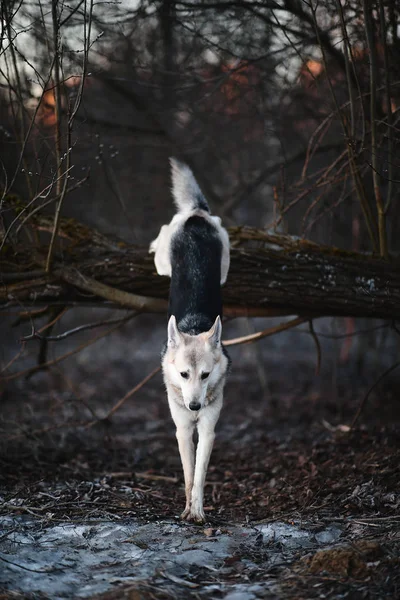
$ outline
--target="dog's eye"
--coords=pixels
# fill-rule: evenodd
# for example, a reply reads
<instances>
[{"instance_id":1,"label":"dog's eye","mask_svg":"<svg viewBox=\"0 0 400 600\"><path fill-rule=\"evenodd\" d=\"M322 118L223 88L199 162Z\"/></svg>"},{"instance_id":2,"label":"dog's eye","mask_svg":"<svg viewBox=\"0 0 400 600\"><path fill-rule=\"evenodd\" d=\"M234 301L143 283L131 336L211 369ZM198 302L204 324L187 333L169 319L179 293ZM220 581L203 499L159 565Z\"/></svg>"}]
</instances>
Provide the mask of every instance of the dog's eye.
<instances>
[{"instance_id":1,"label":"dog's eye","mask_svg":"<svg viewBox=\"0 0 400 600\"><path fill-rule=\"evenodd\" d=\"M181 372L180 374L182 378L187 379L189 378L189 376L188 372Z\"/></svg>"},{"instance_id":2,"label":"dog's eye","mask_svg":"<svg viewBox=\"0 0 400 600\"><path fill-rule=\"evenodd\" d=\"M203 380L208 378L210 373L208 372L203 372L201 375L201 379Z\"/></svg>"}]
</instances>

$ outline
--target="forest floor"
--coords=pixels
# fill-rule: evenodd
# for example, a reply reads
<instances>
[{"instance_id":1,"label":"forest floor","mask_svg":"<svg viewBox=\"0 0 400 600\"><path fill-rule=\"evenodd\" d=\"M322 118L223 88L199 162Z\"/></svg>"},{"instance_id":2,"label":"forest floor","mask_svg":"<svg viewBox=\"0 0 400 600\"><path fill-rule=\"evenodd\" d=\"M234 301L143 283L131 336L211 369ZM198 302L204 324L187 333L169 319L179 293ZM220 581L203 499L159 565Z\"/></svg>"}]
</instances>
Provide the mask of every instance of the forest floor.
<instances>
[{"instance_id":1,"label":"forest floor","mask_svg":"<svg viewBox=\"0 0 400 600\"><path fill-rule=\"evenodd\" d=\"M235 381L234 373L227 388L227 396L207 477L205 503L208 522L202 526L183 523L178 519L185 500L179 455L160 377L156 377L107 421L101 421L90 427L73 424L74 410L66 411L67 397L48 391L36 383L16 401L14 394L3 394L0 451L0 598L88 598L92 600L204 599L255 600L259 598L296 599L330 598L373 599L400 598L400 445L397 397L386 390L371 395L354 431L347 428L363 395L361 391L342 398L322 396L304 388L297 393L281 393L264 401L250 378Z\"/></svg>"}]
</instances>

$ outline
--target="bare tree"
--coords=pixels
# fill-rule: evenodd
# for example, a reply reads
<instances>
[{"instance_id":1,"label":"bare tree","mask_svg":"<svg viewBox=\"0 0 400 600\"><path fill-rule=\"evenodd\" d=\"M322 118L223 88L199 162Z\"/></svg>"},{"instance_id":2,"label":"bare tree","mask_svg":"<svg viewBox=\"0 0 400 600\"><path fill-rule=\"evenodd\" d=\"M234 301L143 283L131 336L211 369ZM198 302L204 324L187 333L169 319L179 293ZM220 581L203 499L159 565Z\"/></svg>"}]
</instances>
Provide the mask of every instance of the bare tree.
<instances>
[{"instance_id":1,"label":"bare tree","mask_svg":"<svg viewBox=\"0 0 400 600\"><path fill-rule=\"evenodd\" d=\"M306 319L328 314L397 318L399 290L394 256L399 249L395 226L399 201L399 71L398 7L392 2L360 3L282 1L140 1L134 8L116 3L95 5L91 0L52 0L35 4L2 3L0 70L3 120L1 188L1 300L3 309L19 306L34 320L38 303L48 306L52 322L54 305L71 306L84 302L107 303L142 311L164 311L168 283L153 276L150 258L126 241L148 241L168 215L167 156L176 153L190 165L216 212L232 223L247 223L258 228L232 229L233 267L226 292L227 312L232 315L296 314ZM150 231L146 228L151 210L155 212Z\"/></svg>"}]
</instances>

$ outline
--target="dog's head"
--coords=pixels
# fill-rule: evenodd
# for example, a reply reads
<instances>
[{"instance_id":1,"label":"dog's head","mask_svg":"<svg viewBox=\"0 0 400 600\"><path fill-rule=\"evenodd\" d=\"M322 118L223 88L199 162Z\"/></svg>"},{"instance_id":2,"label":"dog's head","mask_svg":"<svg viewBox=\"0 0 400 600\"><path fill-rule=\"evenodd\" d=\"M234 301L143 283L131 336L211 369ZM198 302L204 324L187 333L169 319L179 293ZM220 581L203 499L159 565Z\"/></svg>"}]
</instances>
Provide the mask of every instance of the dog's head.
<instances>
[{"instance_id":1,"label":"dog's head","mask_svg":"<svg viewBox=\"0 0 400 600\"><path fill-rule=\"evenodd\" d=\"M185 334L178 329L175 317L171 316L168 325L168 339L167 350L163 362L163 369L169 383L180 390L186 407L193 411L198 411L207 404L207 392L217 386L227 369L227 360L222 350L221 341L222 326L219 315L209 331L195 335Z\"/></svg>"}]
</instances>

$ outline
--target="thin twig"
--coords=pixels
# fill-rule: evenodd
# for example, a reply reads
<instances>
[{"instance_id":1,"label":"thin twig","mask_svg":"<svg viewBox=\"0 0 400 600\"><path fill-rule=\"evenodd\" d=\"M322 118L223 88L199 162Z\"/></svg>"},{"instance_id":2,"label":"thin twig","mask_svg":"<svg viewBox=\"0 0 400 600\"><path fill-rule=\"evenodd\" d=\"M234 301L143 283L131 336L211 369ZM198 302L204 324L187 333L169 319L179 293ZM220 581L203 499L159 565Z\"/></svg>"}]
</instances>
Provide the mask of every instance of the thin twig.
<instances>
[{"instance_id":1,"label":"thin twig","mask_svg":"<svg viewBox=\"0 0 400 600\"><path fill-rule=\"evenodd\" d=\"M42 308L34 310L23 310L17 313L11 311L5 314L13 315L14 316L19 316L16 320L12 325L12 327L15 327L26 321L30 321L34 318L44 317L48 311L50 307L47 305Z\"/></svg>"},{"instance_id":2,"label":"thin twig","mask_svg":"<svg viewBox=\"0 0 400 600\"><path fill-rule=\"evenodd\" d=\"M59 307L54 307L54 316L52 319L50 316L50 320L42 329L42 331L48 330L50 334L52 330L59 319L64 315L68 308L63 306ZM38 365L41 366L47 362L47 356L48 344L47 337L45 336L40 338L40 345L38 359Z\"/></svg>"},{"instance_id":3,"label":"thin twig","mask_svg":"<svg viewBox=\"0 0 400 600\"><path fill-rule=\"evenodd\" d=\"M172 483L176 483L179 481L177 477L173 477L154 474L146 472L134 472L134 476L139 479L151 480L158 481L167 481Z\"/></svg>"},{"instance_id":4,"label":"thin twig","mask_svg":"<svg viewBox=\"0 0 400 600\"><path fill-rule=\"evenodd\" d=\"M348 128L342 113L341 107L338 102L332 82L328 72L325 50L321 40L316 14L318 2L314 7L313 0L310 0L310 5L313 20L318 42L321 52L324 68L330 92L337 115L341 124L346 143L352 175L355 183L358 196L365 220L367 228L374 251L376 251L376 243L373 219L367 196L360 176L359 171L355 158L353 144L349 135Z\"/></svg>"},{"instance_id":5,"label":"thin twig","mask_svg":"<svg viewBox=\"0 0 400 600\"><path fill-rule=\"evenodd\" d=\"M34 339L45 340L48 342L57 342L65 339L80 332L93 329L99 327L121 323L125 322L127 318L120 318L118 319L112 319L104 321L99 321L82 325L54 336L41 336L40 330L22 338L21 337L21 341L29 341ZM62 317L60 315L58 318Z\"/></svg>"},{"instance_id":6,"label":"thin twig","mask_svg":"<svg viewBox=\"0 0 400 600\"><path fill-rule=\"evenodd\" d=\"M56 313L53 319L41 328L38 331L39 335L45 331L49 328L54 326L54 324L62 318L70 309L69 307L61 307L61 310Z\"/></svg>"},{"instance_id":7,"label":"thin twig","mask_svg":"<svg viewBox=\"0 0 400 600\"><path fill-rule=\"evenodd\" d=\"M68 16L63 19L60 23L60 28L66 24L76 12L78 12L85 0L81 0L74 8L70 7L68 8L71 8L71 11Z\"/></svg>"},{"instance_id":8,"label":"thin twig","mask_svg":"<svg viewBox=\"0 0 400 600\"><path fill-rule=\"evenodd\" d=\"M15 223L19 221L22 214L26 212L38 198L47 198L51 192L55 183L58 181L53 178L50 184L44 188L38 193L20 210L18 214L11 223L5 233L0 246L0 251L2 250L5 243ZM67 175L68 171L67 169L64 173L64 175ZM43 206L39 207L43 209ZM54 201L53 199L50 201Z\"/></svg>"},{"instance_id":9,"label":"thin twig","mask_svg":"<svg viewBox=\"0 0 400 600\"><path fill-rule=\"evenodd\" d=\"M384 210L386 214L390 206L393 192L393 117L392 108L391 87L390 70L387 33L385 14L385 9L383 0L378 0L379 11L380 27L383 50L385 88L387 109L387 131L388 147L387 152L388 174L388 186Z\"/></svg>"},{"instance_id":10,"label":"thin twig","mask_svg":"<svg viewBox=\"0 0 400 600\"><path fill-rule=\"evenodd\" d=\"M9 381L21 377L25 375L30 375L44 368L47 368L59 363L69 357L74 355L115 331L120 327L122 323L120 323L111 328L84 343L80 345L76 348L66 353L61 356L47 362L40 366L31 367L26 369L9 375L2 378L3 381ZM126 318L124 322L127 322L131 319L136 315L136 313Z\"/></svg>"},{"instance_id":11,"label":"thin twig","mask_svg":"<svg viewBox=\"0 0 400 600\"><path fill-rule=\"evenodd\" d=\"M276 227L282 222L284 214L288 212L299 202L313 191L322 184L324 185L327 178L333 170L340 162L345 156L347 152L345 149L331 164L327 169L324 169L322 175L312 184L306 189L301 192L297 197L292 200L283 208L282 208L280 217L276 219L273 223L270 223L266 228Z\"/></svg>"},{"instance_id":12,"label":"thin twig","mask_svg":"<svg viewBox=\"0 0 400 600\"><path fill-rule=\"evenodd\" d=\"M24 105L21 81L16 55L16 47L12 33L13 26L12 23L13 18L16 14L15 11L13 16L7 14L6 27L9 43L9 48L16 81L16 96L19 102L19 107L21 111L21 115L19 120L20 130L20 139L18 140L21 146L20 156L26 171L25 177L29 195L32 193L31 182L26 167L26 159L24 155L24 144L22 140L26 138L25 123L23 112L24 112ZM10 10L13 10L13 6L10 2ZM7 2L4 6L7 7Z\"/></svg>"},{"instance_id":13,"label":"thin twig","mask_svg":"<svg viewBox=\"0 0 400 600\"><path fill-rule=\"evenodd\" d=\"M88 54L90 49L90 41L92 18L93 4L93 0L90 0L90 7L87 23L86 16L86 0L85 0L84 21L84 44L83 63L80 84L74 106L68 119L67 128L67 149L66 154L67 170L69 170L71 163L72 141L72 133L74 120L81 104L87 69ZM59 72L59 42L60 24L58 20L57 9L57 1L53 0L52 4L53 32L56 56L55 65L55 86L54 90L56 114L56 149L57 171L61 170L61 150L60 139L61 117L60 87ZM68 188L68 175L66 175L61 189L61 180L57 185L57 194L60 198L56 206L53 229L46 262L46 272L50 272L53 252L61 217L61 210Z\"/></svg>"},{"instance_id":14,"label":"thin twig","mask_svg":"<svg viewBox=\"0 0 400 600\"><path fill-rule=\"evenodd\" d=\"M350 426L350 430L352 430L357 422L366 403L369 397L372 392L379 384L383 379L393 371L400 366L400 361L398 361L391 366L391 367L384 371L384 372L373 384L369 389L367 393L362 400L359 406Z\"/></svg>"},{"instance_id":15,"label":"thin twig","mask_svg":"<svg viewBox=\"0 0 400 600\"><path fill-rule=\"evenodd\" d=\"M376 115L376 105L377 69L376 46L372 23L372 3L368 0L362 0L364 19L364 23L370 62L370 110L371 132L371 159L373 170L372 174L373 180L374 193L378 217L379 248L380 254L384 259L388 257L387 235L386 226L386 218L383 201L381 193L378 171Z\"/></svg>"},{"instance_id":16,"label":"thin twig","mask_svg":"<svg viewBox=\"0 0 400 600\"><path fill-rule=\"evenodd\" d=\"M21 356L25 350L26 346L25 342L24 344L23 342L20 349L12 359L1 369L0 374L0 375L11 367L13 363L17 361Z\"/></svg>"},{"instance_id":17,"label":"thin twig","mask_svg":"<svg viewBox=\"0 0 400 600\"><path fill-rule=\"evenodd\" d=\"M379 325L375 327L364 329L359 330L351 333L341 334L328 334L321 332L315 332L320 337L331 339L344 339L356 336L361 334L370 333L377 330L388 328L391 325L387 324L382 324L384 325ZM297 333L304 333L309 335L311 332L304 330L298 330Z\"/></svg>"},{"instance_id":18,"label":"thin twig","mask_svg":"<svg viewBox=\"0 0 400 600\"><path fill-rule=\"evenodd\" d=\"M302 170L301 176L301 180L305 180L307 173L309 163L319 145L329 130L334 113L333 113L322 121L314 131L311 136L307 146L306 154ZM314 143L315 139L317 141Z\"/></svg>"},{"instance_id":19,"label":"thin twig","mask_svg":"<svg viewBox=\"0 0 400 600\"><path fill-rule=\"evenodd\" d=\"M346 176L343 181L342 191L341 192L338 199L332 204L328 206L323 210L321 211L304 227L303 232L303 236L309 236L312 229L316 224L320 220L330 213L341 204L348 198L351 197L355 189L354 185L346 195L346 187L348 177Z\"/></svg>"},{"instance_id":20,"label":"thin twig","mask_svg":"<svg viewBox=\"0 0 400 600\"><path fill-rule=\"evenodd\" d=\"M238 345L260 340L261 339L292 328L309 321L309 317L297 317L290 321L282 323L277 326L269 328L260 332L241 337L223 341L223 346L229 346Z\"/></svg>"},{"instance_id":21,"label":"thin twig","mask_svg":"<svg viewBox=\"0 0 400 600\"><path fill-rule=\"evenodd\" d=\"M100 420L95 420L86 425L86 428L89 428L101 421L109 420L112 415L131 397L138 391L160 371L162 367L158 366L154 369L133 388L121 399L115 404L105 417Z\"/></svg>"},{"instance_id":22,"label":"thin twig","mask_svg":"<svg viewBox=\"0 0 400 600\"><path fill-rule=\"evenodd\" d=\"M311 318L309 321L309 332L311 335L315 343L317 352L317 361L315 375L318 376L320 372L321 362L321 348L318 336L314 330L313 321Z\"/></svg>"},{"instance_id":23,"label":"thin twig","mask_svg":"<svg viewBox=\"0 0 400 600\"><path fill-rule=\"evenodd\" d=\"M51 262L53 250L57 234L62 204L65 195L67 180L67 175L64 180L64 186L62 184L61 142L61 100L60 77L60 33L58 13L58 0L52 0L52 22L53 28L54 64L54 79L55 83L53 88L55 115L55 152L57 176L57 182L56 193L60 198L56 206L54 221L54 225L46 261L46 272L50 271ZM67 169L71 167L68 160ZM69 158L69 151L67 155Z\"/></svg>"},{"instance_id":24,"label":"thin twig","mask_svg":"<svg viewBox=\"0 0 400 600\"><path fill-rule=\"evenodd\" d=\"M351 76L349 53L349 49L351 48L349 40L343 12L343 7L340 0L336 0L336 4L339 15L343 39L343 51L345 63L346 78L349 96L350 114L350 137L349 142L354 145L355 131L355 115L356 109L353 86Z\"/></svg>"},{"instance_id":25,"label":"thin twig","mask_svg":"<svg viewBox=\"0 0 400 600\"><path fill-rule=\"evenodd\" d=\"M31 211L28 214L20 223L16 230L16 234L18 234L20 230L28 220L32 218L37 212L39 212L51 204L58 201L61 197L57 195L36 207ZM68 188L68 192L69 194L73 191L77 189L84 183L89 179L90 173L88 172L86 176L78 181L73 185ZM70 171L66 171L65 174L66 174ZM19 218L22 215L18 215Z\"/></svg>"},{"instance_id":26,"label":"thin twig","mask_svg":"<svg viewBox=\"0 0 400 600\"><path fill-rule=\"evenodd\" d=\"M55 366L57 371L66 383L68 387L80 403L89 411L93 419L98 419L98 415L96 413L87 401L83 399L76 387L67 375L63 371L59 365Z\"/></svg>"}]
</instances>

